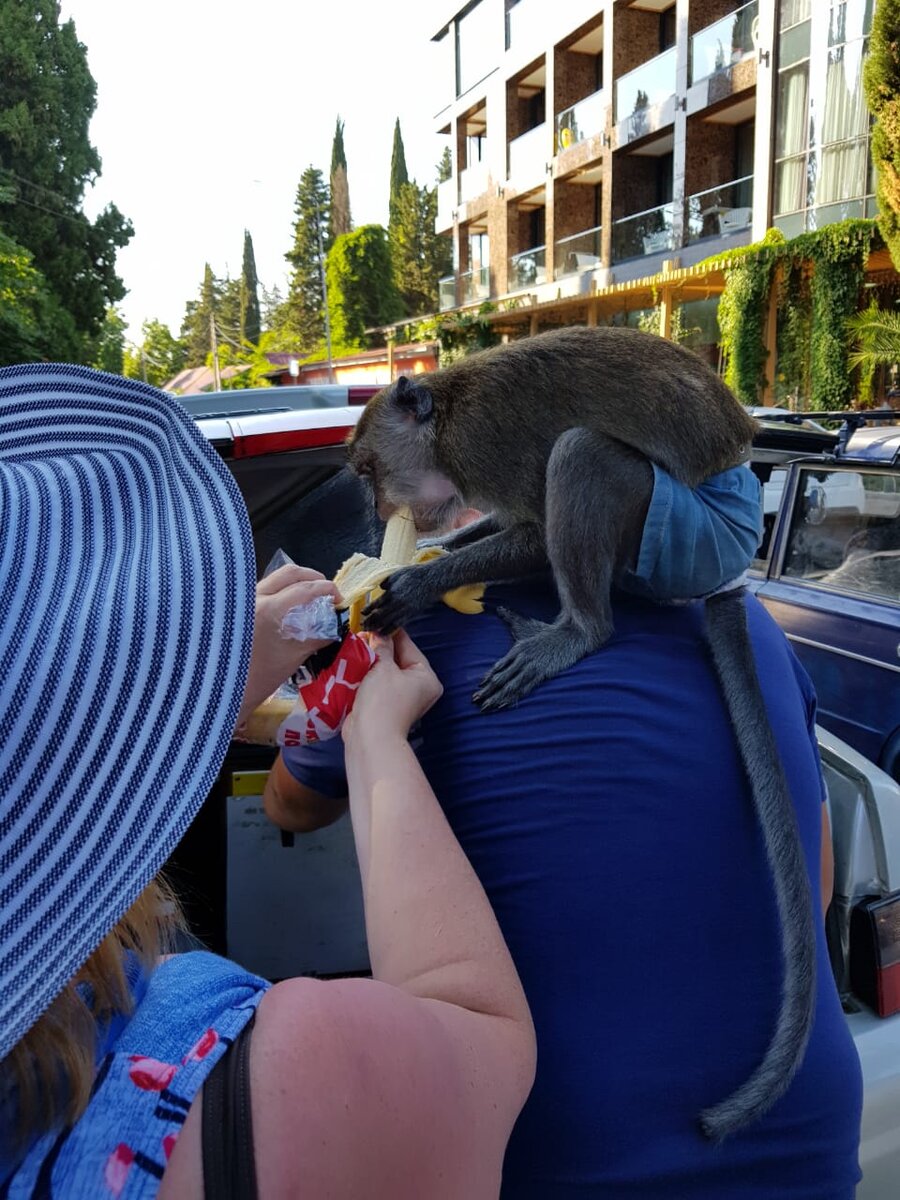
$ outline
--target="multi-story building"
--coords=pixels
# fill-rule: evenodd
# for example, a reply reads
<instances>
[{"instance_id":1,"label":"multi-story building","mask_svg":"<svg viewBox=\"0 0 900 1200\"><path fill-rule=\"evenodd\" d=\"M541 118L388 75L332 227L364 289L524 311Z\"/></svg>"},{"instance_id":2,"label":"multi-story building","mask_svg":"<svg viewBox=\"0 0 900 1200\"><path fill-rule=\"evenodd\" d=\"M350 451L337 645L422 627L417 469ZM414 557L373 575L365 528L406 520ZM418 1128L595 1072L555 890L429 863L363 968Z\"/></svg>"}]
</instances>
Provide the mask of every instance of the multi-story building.
<instances>
[{"instance_id":1,"label":"multi-story building","mask_svg":"<svg viewBox=\"0 0 900 1200\"><path fill-rule=\"evenodd\" d=\"M433 38L441 61L436 132L450 138L452 175L439 185L437 230L453 240L454 273L441 282L441 309L456 309L491 298L511 334L555 324L621 320L661 301L668 322L672 305L682 306L683 318L715 339L714 309L724 280L720 272L690 269L722 251L757 240L774 224L788 237L846 218L876 215L862 70L874 0L567 0L455 0Z\"/></svg>"}]
</instances>

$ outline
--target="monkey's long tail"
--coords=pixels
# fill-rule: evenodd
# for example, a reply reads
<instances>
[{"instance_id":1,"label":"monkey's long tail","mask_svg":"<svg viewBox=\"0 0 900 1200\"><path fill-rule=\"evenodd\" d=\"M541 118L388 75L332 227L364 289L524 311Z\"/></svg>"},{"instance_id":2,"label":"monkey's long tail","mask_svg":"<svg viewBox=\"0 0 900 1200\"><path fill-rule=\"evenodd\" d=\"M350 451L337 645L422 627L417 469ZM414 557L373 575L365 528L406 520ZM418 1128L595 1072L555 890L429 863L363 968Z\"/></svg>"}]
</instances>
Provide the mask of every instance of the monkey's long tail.
<instances>
[{"instance_id":1,"label":"monkey's long tail","mask_svg":"<svg viewBox=\"0 0 900 1200\"><path fill-rule=\"evenodd\" d=\"M757 676L747 622L743 588L709 597L706 602L706 631L714 665L751 790L774 882L782 938L783 980L781 1003L776 1025L764 1057L748 1079L728 1097L700 1114L701 1127L707 1136L717 1142L763 1115L785 1093L804 1057L813 1022L816 984L815 965L815 933L811 891L794 808Z\"/></svg>"}]
</instances>

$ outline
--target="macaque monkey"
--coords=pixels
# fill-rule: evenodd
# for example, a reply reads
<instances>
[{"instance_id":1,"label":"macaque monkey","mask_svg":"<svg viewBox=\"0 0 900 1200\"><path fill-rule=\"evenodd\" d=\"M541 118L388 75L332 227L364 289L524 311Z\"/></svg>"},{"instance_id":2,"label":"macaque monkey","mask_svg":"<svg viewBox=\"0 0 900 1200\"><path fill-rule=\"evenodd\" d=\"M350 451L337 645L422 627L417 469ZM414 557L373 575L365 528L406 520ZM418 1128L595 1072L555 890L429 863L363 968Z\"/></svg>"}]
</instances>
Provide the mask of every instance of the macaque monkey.
<instances>
[{"instance_id":1,"label":"macaque monkey","mask_svg":"<svg viewBox=\"0 0 900 1200\"><path fill-rule=\"evenodd\" d=\"M401 505L411 506L420 533L446 526L461 507L474 506L488 515L442 540L451 553L424 564L398 570L384 583L385 593L365 611L366 628L391 632L434 603L444 592L464 584L517 578L551 565L562 607L555 622L547 624L501 609L515 642L482 682L473 698L485 712L508 706L604 644L613 631L610 591L613 585L628 586L628 573L636 563L653 486L652 461L689 488L747 459L756 425L717 375L690 351L662 338L626 329L570 327L495 347L413 381L402 377L370 400L349 442L350 465L372 485L378 512L384 518ZM706 626L711 655L751 789L774 879L782 934L783 990L778 1021L762 1061L735 1093L699 1114L706 1136L718 1141L763 1115L786 1090L804 1056L814 1015L815 941L811 896L793 807L756 674L741 587L706 599Z\"/></svg>"}]
</instances>

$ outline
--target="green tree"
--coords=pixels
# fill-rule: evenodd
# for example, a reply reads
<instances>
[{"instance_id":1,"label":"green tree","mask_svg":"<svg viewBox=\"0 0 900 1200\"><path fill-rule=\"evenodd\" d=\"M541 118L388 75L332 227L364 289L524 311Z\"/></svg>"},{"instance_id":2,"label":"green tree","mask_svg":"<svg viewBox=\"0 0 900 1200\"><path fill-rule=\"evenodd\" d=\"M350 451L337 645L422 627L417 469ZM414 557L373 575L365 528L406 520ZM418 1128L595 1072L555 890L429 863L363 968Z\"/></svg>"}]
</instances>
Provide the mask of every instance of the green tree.
<instances>
[{"instance_id":1,"label":"green tree","mask_svg":"<svg viewBox=\"0 0 900 1200\"><path fill-rule=\"evenodd\" d=\"M242 263L240 309L241 313L240 328L240 340L254 344L259 343L261 331L261 322L259 292L259 283L257 275L252 239L249 231L245 230Z\"/></svg>"},{"instance_id":2,"label":"green tree","mask_svg":"<svg viewBox=\"0 0 900 1200\"><path fill-rule=\"evenodd\" d=\"M188 302L180 333L180 337L185 346L185 365L195 367L204 365L212 348L211 331L211 320L216 314L220 303L222 287L212 272L211 265L205 264L204 278L198 300Z\"/></svg>"},{"instance_id":3,"label":"green tree","mask_svg":"<svg viewBox=\"0 0 900 1200\"><path fill-rule=\"evenodd\" d=\"M142 379L156 386L164 386L186 365L184 343L173 336L167 325L155 318L144 322L142 326L142 340L139 346L129 348L125 353L123 374L130 378Z\"/></svg>"},{"instance_id":4,"label":"green tree","mask_svg":"<svg viewBox=\"0 0 900 1200\"><path fill-rule=\"evenodd\" d=\"M452 177L452 158L449 146L445 146L442 156L436 167L436 178L438 183L444 182Z\"/></svg>"},{"instance_id":5,"label":"green tree","mask_svg":"<svg viewBox=\"0 0 900 1200\"><path fill-rule=\"evenodd\" d=\"M123 374L124 365L125 333L127 323L121 311L116 306L110 306L106 312L104 322L97 339L96 356L92 365L96 368L117 375Z\"/></svg>"},{"instance_id":6,"label":"green tree","mask_svg":"<svg viewBox=\"0 0 900 1200\"><path fill-rule=\"evenodd\" d=\"M283 315L282 328L287 329L295 338L300 350L305 353L316 347L324 336L324 302L322 285L320 249L325 254L331 245L328 235L330 205L328 188L319 170L309 165L302 175L295 203L294 245L285 256L293 269Z\"/></svg>"},{"instance_id":7,"label":"green tree","mask_svg":"<svg viewBox=\"0 0 900 1200\"><path fill-rule=\"evenodd\" d=\"M261 284L260 289L261 324L264 331L273 329L281 324L281 316L285 301L280 289L276 283L270 290Z\"/></svg>"},{"instance_id":8,"label":"green tree","mask_svg":"<svg viewBox=\"0 0 900 1200\"><path fill-rule=\"evenodd\" d=\"M402 298L408 315L417 316L438 311L438 281L452 270L452 246L448 238L435 233L437 210L437 188L419 188L414 181L401 186L394 210L394 218L389 230L389 244L394 281Z\"/></svg>"},{"instance_id":9,"label":"green tree","mask_svg":"<svg viewBox=\"0 0 900 1200\"><path fill-rule=\"evenodd\" d=\"M76 336L71 316L59 309L59 303L52 295L44 277L34 265L33 256L24 248L0 231L0 366L35 360L52 359L59 329L70 338Z\"/></svg>"},{"instance_id":10,"label":"green tree","mask_svg":"<svg viewBox=\"0 0 900 1200\"><path fill-rule=\"evenodd\" d=\"M389 210L389 229L395 218L395 209L399 199L401 187L409 181L399 118L396 118L393 139L390 179Z\"/></svg>"},{"instance_id":11,"label":"green tree","mask_svg":"<svg viewBox=\"0 0 900 1200\"><path fill-rule=\"evenodd\" d=\"M380 225L366 225L337 239L328 256L327 275L332 341L334 352L350 351L367 347L365 329L392 323L403 314L402 302L393 282L386 231Z\"/></svg>"},{"instance_id":12,"label":"green tree","mask_svg":"<svg viewBox=\"0 0 900 1200\"><path fill-rule=\"evenodd\" d=\"M350 232L352 227L347 166L343 137L344 124L338 116L333 142L330 178L330 237L332 241L337 237Z\"/></svg>"},{"instance_id":13,"label":"green tree","mask_svg":"<svg viewBox=\"0 0 900 1200\"><path fill-rule=\"evenodd\" d=\"M879 229L889 250L895 267L900 270L900 36L900 0L879 0L874 14L868 54L864 67L864 88L869 108L875 119L871 142L871 150L878 177L877 192L879 208Z\"/></svg>"},{"instance_id":14,"label":"green tree","mask_svg":"<svg viewBox=\"0 0 900 1200\"><path fill-rule=\"evenodd\" d=\"M82 212L84 189L100 175L101 161L87 134L96 102L96 85L88 67L85 46L79 42L72 20L61 24L59 0L0 0L0 215L5 233L32 254L34 267L41 273L57 309L52 348L54 357L90 362L107 307L123 298L126 290L115 270L116 252L132 238L132 224L111 204L92 222Z\"/></svg>"}]
</instances>

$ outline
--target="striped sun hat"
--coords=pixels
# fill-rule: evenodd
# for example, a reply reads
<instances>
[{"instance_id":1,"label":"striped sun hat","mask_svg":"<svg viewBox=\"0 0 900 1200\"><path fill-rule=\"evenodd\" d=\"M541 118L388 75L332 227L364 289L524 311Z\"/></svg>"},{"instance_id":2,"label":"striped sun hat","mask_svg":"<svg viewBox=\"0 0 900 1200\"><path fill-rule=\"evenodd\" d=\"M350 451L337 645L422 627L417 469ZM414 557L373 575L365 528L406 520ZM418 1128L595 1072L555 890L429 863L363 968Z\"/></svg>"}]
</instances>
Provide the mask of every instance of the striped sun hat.
<instances>
[{"instance_id":1,"label":"striped sun hat","mask_svg":"<svg viewBox=\"0 0 900 1200\"><path fill-rule=\"evenodd\" d=\"M198 810L221 767L242 698L252 638L254 571L249 519L234 480L178 402L150 386L80 367L36 364L0 370L0 1059L26 1033L159 870Z\"/></svg>"}]
</instances>

